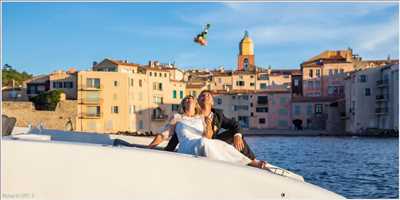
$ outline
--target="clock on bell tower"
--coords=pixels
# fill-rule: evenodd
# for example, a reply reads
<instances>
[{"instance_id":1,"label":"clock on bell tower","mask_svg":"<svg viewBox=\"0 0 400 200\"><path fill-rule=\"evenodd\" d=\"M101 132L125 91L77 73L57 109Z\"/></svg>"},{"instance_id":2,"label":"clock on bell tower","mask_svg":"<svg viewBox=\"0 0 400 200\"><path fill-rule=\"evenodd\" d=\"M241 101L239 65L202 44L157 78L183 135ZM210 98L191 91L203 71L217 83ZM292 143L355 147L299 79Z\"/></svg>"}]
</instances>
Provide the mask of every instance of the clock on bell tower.
<instances>
[{"instance_id":1,"label":"clock on bell tower","mask_svg":"<svg viewBox=\"0 0 400 200\"><path fill-rule=\"evenodd\" d=\"M254 58L254 47L252 39L249 36L247 31L246 30L243 39L240 41L239 46L238 65L238 70L247 71L255 71Z\"/></svg>"}]
</instances>

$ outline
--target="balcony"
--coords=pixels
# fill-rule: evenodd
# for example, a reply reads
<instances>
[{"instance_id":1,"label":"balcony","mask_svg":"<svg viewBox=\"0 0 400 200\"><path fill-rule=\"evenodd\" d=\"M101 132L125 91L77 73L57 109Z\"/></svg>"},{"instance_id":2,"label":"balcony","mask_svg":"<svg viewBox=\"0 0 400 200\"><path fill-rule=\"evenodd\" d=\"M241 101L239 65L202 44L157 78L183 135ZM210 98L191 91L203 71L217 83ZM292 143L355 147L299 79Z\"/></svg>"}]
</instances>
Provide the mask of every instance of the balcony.
<instances>
[{"instance_id":1,"label":"balcony","mask_svg":"<svg viewBox=\"0 0 400 200\"><path fill-rule=\"evenodd\" d=\"M385 95L377 95L376 97L376 101L387 101L387 96Z\"/></svg>"},{"instance_id":2,"label":"balcony","mask_svg":"<svg viewBox=\"0 0 400 200\"><path fill-rule=\"evenodd\" d=\"M98 85L78 85L78 89L81 90L88 90L95 91L102 90L104 88L102 84Z\"/></svg>"},{"instance_id":3,"label":"balcony","mask_svg":"<svg viewBox=\"0 0 400 200\"><path fill-rule=\"evenodd\" d=\"M168 119L168 115L164 114L153 114L152 116L152 120L156 121L160 121L167 120Z\"/></svg>"},{"instance_id":4,"label":"balcony","mask_svg":"<svg viewBox=\"0 0 400 200\"><path fill-rule=\"evenodd\" d=\"M382 107L384 108L376 108L375 113L378 115L383 115L388 113L388 108L386 107Z\"/></svg>"},{"instance_id":5,"label":"balcony","mask_svg":"<svg viewBox=\"0 0 400 200\"><path fill-rule=\"evenodd\" d=\"M81 104L96 105L102 104L103 103L103 99L99 98L95 99L91 98L82 98L78 100L78 103Z\"/></svg>"},{"instance_id":6,"label":"balcony","mask_svg":"<svg viewBox=\"0 0 400 200\"><path fill-rule=\"evenodd\" d=\"M390 80L385 79L387 80L380 80L376 81L376 85L379 87L384 87L388 85L389 81Z\"/></svg>"},{"instance_id":7,"label":"balcony","mask_svg":"<svg viewBox=\"0 0 400 200\"><path fill-rule=\"evenodd\" d=\"M85 113L80 113L79 117L83 119L97 119L102 118L103 114L102 112L95 113L83 112Z\"/></svg>"}]
</instances>

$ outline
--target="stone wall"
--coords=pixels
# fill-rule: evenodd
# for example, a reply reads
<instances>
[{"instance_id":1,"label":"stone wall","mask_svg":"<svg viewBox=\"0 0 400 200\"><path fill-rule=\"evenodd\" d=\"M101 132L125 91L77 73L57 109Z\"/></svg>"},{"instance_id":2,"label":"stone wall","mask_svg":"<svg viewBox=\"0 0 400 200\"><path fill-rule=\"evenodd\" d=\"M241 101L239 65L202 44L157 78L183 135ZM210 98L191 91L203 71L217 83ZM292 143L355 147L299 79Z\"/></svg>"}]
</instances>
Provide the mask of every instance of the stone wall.
<instances>
[{"instance_id":1,"label":"stone wall","mask_svg":"<svg viewBox=\"0 0 400 200\"><path fill-rule=\"evenodd\" d=\"M75 128L77 116L77 101L69 100L67 101L61 101L57 106L56 111L47 111L35 110L33 103L28 101L21 102L11 101L2 101L2 113L10 117L14 117L17 119L16 126L21 127L27 127L30 122L34 128L42 121L45 128L52 129L65 130L69 118L71 118L72 123L74 128Z\"/></svg>"}]
</instances>

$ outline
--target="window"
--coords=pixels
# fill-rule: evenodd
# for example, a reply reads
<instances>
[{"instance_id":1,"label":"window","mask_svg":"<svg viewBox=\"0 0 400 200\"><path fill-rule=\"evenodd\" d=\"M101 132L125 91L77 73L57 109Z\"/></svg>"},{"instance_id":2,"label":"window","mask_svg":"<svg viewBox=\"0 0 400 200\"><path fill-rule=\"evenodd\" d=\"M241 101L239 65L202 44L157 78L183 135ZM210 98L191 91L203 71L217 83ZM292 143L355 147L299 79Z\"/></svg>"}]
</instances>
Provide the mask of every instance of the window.
<instances>
[{"instance_id":1,"label":"window","mask_svg":"<svg viewBox=\"0 0 400 200\"><path fill-rule=\"evenodd\" d=\"M164 77L167 77L167 73L164 73Z\"/></svg>"},{"instance_id":2,"label":"window","mask_svg":"<svg viewBox=\"0 0 400 200\"><path fill-rule=\"evenodd\" d=\"M259 118L259 124L265 124L266 122L265 118Z\"/></svg>"},{"instance_id":3,"label":"window","mask_svg":"<svg viewBox=\"0 0 400 200\"><path fill-rule=\"evenodd\" d=\"M149 72L149 75L152 76L152 72Z\"/></svg>"},{"instance_id":4,"label":"window","mask_svg":"<svg viewBox=\"0 0 400 200\"><path fill-rule=\"evenodd\" d=\"M249 77L252 79L255 77L252 75Z\"/></svg>"},{"instance_id":5,"label":"window","mask_svg":"<svg viewBox=\"0 0 400 200\"><path fill-rule=\"evenodd\" d=\"M112 106L112 108L111 112L114 113L119 113L119 109L118 106Z\"/></svg>"},{"instance_id":6,"label":"window","mask_svg":"<svg viewBox=\"0 0 400 200\"><path fill-rule=\"evenodd\" d=\"M260 89L267 89L267 84L265 83L260 83Z\"/></svg>"},{"instance_id":7,"label":"window","mask_svg":"<svg viewBox=\"0 0 400 200\"><path fill-rule=\"evenodd\" d=\"M114 81L114 86L118 86L118 81Z\"/></svg>"},{"instance_id":8,"label":"window","mask_svg":"<svg viewBox=\"0 0 400 200\"><path fill-rule=\"evenodd\" d=\"M232 96L232 99L235 99L236 97L237 96Z\"/></svg>"},{"instance_id":9,"label":"window","mask_svg":"<svg viewBox=\"0 0 400 200\"><path fill-rule=\"evenodd\" d=\"M371 89L369 88L365 88L365 96L371 96Z\"/></svg>"},{"instance_id":10,"label":"window","mask_svg":"<svg viewBox=\"0 0 400 200\"><path fill-rule=\"evenodd\" d=\"M157 90L157 83L155 82L153 82L153 90Z\"/></svg>"},{"instance_id":11,"label":"window","mask_svg":"<svg viewBox=\"0 0 400 200\"><path fill-rule=\"evenodd\" d=\"M308 105L307 106L307 114L310 115L312 114L312 105L310 104Z\"/></svg>"},{"instance_id":12,"label":"window","mask_svg":"<svg viewBox=\"0 0 400 200\"><path fill-rule=\"evenodd\" d=\"M319 77L320 77L321 74L319 73L321 72L320 69L316 69L316 76Z\"/></svg>"},{"instance_id":13,"label":"window","mask_svg":"<svg viewBox=\"0 0 400 200\"><path fill-rule=\"evenodd\" d=\"M268 107L256 107L256 112L268 112Z\"/></svg>"},{"instance_id":14,"label":"window","mask_svg":"<svg viewBox=\"0 0 400 200\"><path fill-rule=\"evenodd\" d=\"M176 99L177 97L177 91L175 90L173 90L173 99Z\"/></svg>"},{"instance_id":15,"label":"window","mask_svg":"<svg viewBox=\"0 0 400 200\"><path fill-rule=\"evenodd\" d=\"M314 82L314 88L320 88L321 82L317 80Z\"/></svg>"},{"instance_id":16,"label":"window","mask_svg":"<svg viewBox=\"0 0 400 200\"><path fill-rule=\"evenodd\" d=\"M53 88L63 88L63 82L53 82ZM64 88L67 88L65 86L67 85L64 84Z\"/></svg>"},{"instance_id":17,"label":"window","mask_svg":"<svg viewBox=\"0 0 400 200\"><path fill-rule=\"evenodd\" d=\"M244 66L243 64L245 70L247 70L249 65L249 63L248 58L245 58L243 62L244 62Z\"/></svg>"},{"instance_id":18,"label":"window","mask_svg":"<svg viewBox=\"0 0 400 200\"><path fill-rule=\"evenodd\" d=\"M154 76L157 77L157 73L155 71Z\"/></svg>"},{"instance_id":19,"label":"window","mask_svg":"<svg viewBox=\"0 0 400 200\"><path fill-rule=\"evenodd\" d=\"M160 71L159 76L162 77L162 73Z\"/></svg>"},{"instance_id":20,"label":"window","mask_svg":"<svg viewBox=\"0 0 400 200\"><path fill-rule=\"evenodd\" d=\"M222 104L222 99L221 98L217 98L217 104L220 105Z\"/></svg>"},{"instance_id":21,"label":"window","mask_svg":"<svg viewBox=\"0 0 400 200\"><path fill-rule=\"evenodd\" d=\"M367 75L360 75L359 78L359 82L366 82L367 80Z\"/></svg>"},{"instance_id":22,"label":"window","mask_svg":"<svg viewBox=\"0 0 400 200\"><path fill-rule=\"evenodd\" d=\"M263 105L267 105L268 103L268 96L258 96L257 99L257 104Z\"/></svg>"},{"instance_id":23,"label":"window","mask_svg":"<svg viewBox=\"0 0 400 200\"><path fill-rule=\"evenodd\" d=\"M140 78L139 83L139 87L142 87L142 80Z\"/></svg>"},{"instance_id":24,"label":"window","mask_svg":"<svg viewBox=\"0 0 400 200\"><path fill-rule=\"evenodd\" d=\"M280 103L283 104L287 102L287 101L286 97L281 97L280 99Z\"/></svg>"},{"instance_id":25,"label":"window","mask_svg":"<svg viewBox=\"0 0 400 200\"><path fill-rule=\"evenodd\" d=\"M294 79L294 86L297 86L295 87L299 86L299 80L298 79Z\"/></svg>"},{"instance_id":26,"label":"window","mask_svg":"<svg viewBox=\"0 0 400 200\"><path fill-rule=\"evenodd\" d=\"M311 68L309 71L309 77L312 78L313 78L313 70Z\"/></svg>"},{"instance_id":27,"label":"window","mask_svg":"<svg viewBox=\"0 0 400 200\"><path fill-rule=\"evenodd\" d=\"M296 115L300 115L301 113L301 109L300 105L295 105L294 108L294 114Z\"/></svg>"},{"instance_id":28,"label":"window","mask_svg":"<svg viewBox=\"0 0 400 200\"><path fill-rule=\"evenodd\" d=\"M333 95L335 90L335 87L333 86L328 86L328 95Z\"/></svg>"},{"instance_id":29,"label":"window","mask_svg":"<svg viewBox=\"0 0 400 200\"><path fill-rule=\"evenodd\" d=\"M268 74L261 74L259 78L261 80L269 80L269 78Z\"/></svg>"},{"instance_id":30,"label":"window","mask_svg":"<svg viewBox=\"0 0 400 200\"><path fill-rule=\"evenodd\" d=\"M244 81L236 81L236 85L239 86L244 86L245 85Z\"/></svg>"},{"instance_id":31,"label":"window","mask_svg":"<svg viewBox=\"0 0 400 200\"><path fill-rule=\"evenodd\" d=\"M139 123L139 129L143 129L144 127L143 120L140 120Z\"/></svg>"},{"instance_id":32,"label":"window","mask_svg":"<svg viewBox=\"0 0 400 200\"><path fill-rule=\"evenodd\" d=\"M136 112L135 109L135 105L130 105L129 108L129 114L134 114Z\"/></svg>"},{"instance_id":33,"label":"window","mask_svg":"<svg viewBox=\"0 0 400 200\"><path fill-rule=\"evenodd\" d=\"M63 82L63 87L66 88L72 88L72 82Z\"/></svg>"},{"instance_id":34,"label":"window","mask_svg":"<svg viewBox=\"0 0 400 200\"><path fill-rule=\"evenodd\" d=\"M308 88L313 88L313 81L309 81L307 82L308 84Z\"/></svg>"},{"instance_id":35,"label":"window","mask_svg":"<svg viewBox=\"0 0 400 200\"><path fill-rule=\"evenodd\" d=\"M329 76L332 76L333 74L333 70L331 69L329 69Z\"/></svg>"},{"instance_id":36,"label":"window","mask_svg":"<svg viewBox=\"0 0 400 200\"><path fill-rule=\"evenodd\" d=\"M87 78L87 83L86 81L87 87L92 88L100 88L100 79L96 78Z\"/></svg>"},{"instance_id":37,"label":"window","mask_svg":"<svg viewBox=\"0 0 400 200\"><path fill-rule=\"evenodd\" d=\"M344 74L344 69L340 69L340 73L343 74Z\"/></svg>"},{"instance_id":38,"label":"window","mask_svg":"<svg viewBox=\"0 0 400 200\"><path fill-rule=\"evenodd\" d=\"M243 95L242 98L244 100L248 100L249 98L249 96L247 95Z\"/></svg>"},{"instance_id":39,"label":"window","mask_svg":"<svg viewBox=\"0 0 400 200\"><path fill-rule=\"evenodd\" d=\"M337 75L338 75L339 71L338 69L334 69L334 74Z\"/></svg>"},{"instance_id":40,"label":"window","mask_svg":"<svg viewBox=\"0 0 400 200\"><path fill-rule=\"evenodd\" d=\"M254 86L255 84L256 83L252 82L251 81L250 86Z\"/></svg>"},{"instance_id":41,"label":"window","mask_svg":"<svg viewBox=\"0 0 400 200\"><path fill-rule=\"evenodd\" d=\"M322 113L323 110L321 109L323 109L322 104L315 104L315 113L318 114Z\"/></svg>"},{"instance_id":42,"label":"window","mask_svg":"<svg viewBox=\"0 0 400 200\"><path fill-rule=\"evenodd\" d=\"M158 83L158 88L161 92L163 88L162 86L162 83Z\"/></svg>"},{"instance_id":43,"label":"window","mask_svg":"<svg viewBox=\"0 0 400 200\"><path fill-rule=\"evenodd\" d=\"M288 110L286 108L282 108L280 109L279 110L279 115L287 115L288 114Z\"/></svg>"},{"instance_id":44,"label":"window","mask_svg":"<svg viewBox=\"0 0 400 200\"><path fill-rule=\"evenodd\" d=\"M183 97L183 91L180 91L180 99L184 98Z\"/></svg>"},{"instance_id":45,"label":"window","mask_svg":"<svg viewBox=\"0 0 400 200\"><path fill-rule=\"evenodd\" d=\"M153 103L159 104L163 104L163 97L155 96L153 96Z\"/></svg>"},{"instance_id":46,"label":"window","mask_svg":"<svg viewBox=\"0 0 400 200\"><path fill-rule=\"evenodd\" d=\"M180 105L178 104L172 104L171 106L173 107L171 108L173 112L178 112L179 110Z\"/></svg>"},{"instance_id":47,"label":"window","mask_svg":"<svg viewBox=\"0 0 400 200\"><path fill-rule=\"evenodd\" d=\"M288 122L285 120L279 120L278 122L278 126L281 127L287 127L288 126Z\"/></svg>"},{"instance_id":48,"label":"window","mask_svg":"<svg viewBox=\"0 0 400 200\"><path fill-rule=\"evenodd\" d=\"M134 86L134 79L130 79L130 86Z\"/></svg>"},{"instance_id":49,"label":"window","mask_svg":"<svg viewBox=\"0 0 400 200\"><path fill-rule=\"evenodd\" d=\"M91 106L87 107L87 115L90 116L100 116L100 106Z\"/></svg>"},{"instance_id":50,"label":"window","mask_svg":"<svg viewBox=\"0 0 400 200\"><path fill-rule=\"evenodd\" d=\"M249 106L247 105L234 105L234 111L245 110L246 112L249 108Z\"/></svg>"}]
</instances>

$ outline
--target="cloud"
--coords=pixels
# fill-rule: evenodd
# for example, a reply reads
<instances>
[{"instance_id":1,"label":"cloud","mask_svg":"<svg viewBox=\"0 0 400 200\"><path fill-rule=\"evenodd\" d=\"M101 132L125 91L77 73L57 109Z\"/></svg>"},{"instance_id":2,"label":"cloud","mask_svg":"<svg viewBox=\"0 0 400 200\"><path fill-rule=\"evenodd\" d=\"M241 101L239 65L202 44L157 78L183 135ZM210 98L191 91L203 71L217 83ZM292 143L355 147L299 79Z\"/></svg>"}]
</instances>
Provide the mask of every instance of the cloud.
<instances>
[{"instance_id":1,"label":"cloud","mask_svg":"<svg viewBox=\"0 0 400 200\"><path fill-rule=\"evenodd\" d=\"M272 48L282 46L288 46L293 45L292 49L306 48L309 46L320 46L326 49L331 49L336 47L343 48L351 47L362 56L365 54L369 56L373 55L398 54L399 27L398 14L398 5L394 3L278 3L264 2L266 3L237 3L232 2L225 3L220 7L215 8L198 15L180 15L181 19L189 23L199 23L208 22L216 24L210 32L210 40L227 43L230 42L235 44L241 39L244 30L248 30L255 43L255 48L260 47ZM320 52L313 52L316 54Z\"/></svg>"}]
</instances>

